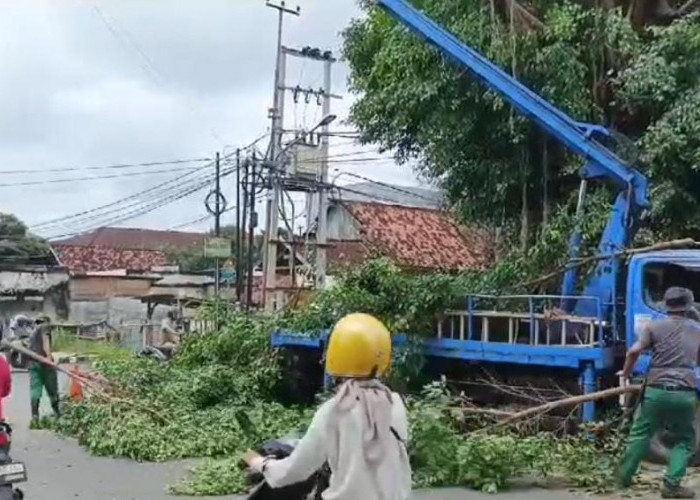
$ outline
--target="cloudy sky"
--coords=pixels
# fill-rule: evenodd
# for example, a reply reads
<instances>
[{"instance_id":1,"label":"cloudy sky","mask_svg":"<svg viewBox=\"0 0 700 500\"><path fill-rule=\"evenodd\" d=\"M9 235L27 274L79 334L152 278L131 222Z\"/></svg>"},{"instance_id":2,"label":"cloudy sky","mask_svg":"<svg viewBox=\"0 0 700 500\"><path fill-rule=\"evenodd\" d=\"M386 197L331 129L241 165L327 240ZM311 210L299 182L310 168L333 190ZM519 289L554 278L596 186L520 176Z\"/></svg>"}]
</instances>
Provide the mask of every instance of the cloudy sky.
<instances>
[{"instance_id":1,"label":"cloudy sky","mask_svg":"<svg viewBox=\"0 0 700 500\"><path fill-rule=\"evenodd\" d=\"M202 202L207 190L185 195L207 168L203 162L116 168L89 168L212 157L217 150L229 153L269 131L267 112L271 104L276 36L276 11L265 7L264 0L25 0L0 0L0 211L15 213L43 236L56 236L90 229L104 224L134 227L206 229L212 222L186 223L206 215ZM339 33L359 12L353 0L299 0L302 17L286 17L284 43L290 47L315 46L339 51ZM418 184L412 173L388 160L377 160L376 147L355 148L346 137L333 140L331 156L365 152L356 156L338 156L331 168L404 185ZM288 95L284 128L310 128L322 118L316 102L294 104ZM288 85L322 86L322 68L318 63L291 61L287 71ZM333 103L333 112L340 117L333 125L334 130L350 130L343 122L353 98L346 93L347 70L342 63L335 65L334 91L346 97ZM233 176L224 181L228 198L233 201ZM80 217L46 222L85 211ZM358 181L349 175L338 178L338 182ZM180 200L165 205L169 196ZM341 160L367 158L367 162ZM138 216L142 211L158 207L151 212Z\"/></svg>"}]
</instances>

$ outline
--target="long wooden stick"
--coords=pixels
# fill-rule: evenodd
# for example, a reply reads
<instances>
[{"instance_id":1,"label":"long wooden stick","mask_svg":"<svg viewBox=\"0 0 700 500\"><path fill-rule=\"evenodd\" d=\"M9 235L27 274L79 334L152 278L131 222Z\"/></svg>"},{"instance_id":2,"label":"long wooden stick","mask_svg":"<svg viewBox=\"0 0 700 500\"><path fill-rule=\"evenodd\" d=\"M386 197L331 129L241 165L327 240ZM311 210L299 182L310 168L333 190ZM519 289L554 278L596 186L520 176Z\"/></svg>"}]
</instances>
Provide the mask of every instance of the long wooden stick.
<instances>
[{"instance_id":1,"label":"long wooden stick","mask_svg":"<svg viewBox=\"0 0 700 500\"><path fill-rule=\"evenodd\" d=\"M520 283L514 287L528 287L543 283L548 281L563 274L572 267L579 267L589 263L618 257L671 249L694 247L700 246L700 242L688 238L686 239L673 240L656 244L649 246L629 249L611 254L596 255L578 259L550 273L535 279Z\"/></svg>"},{"instance_id":2,"label":"long wooden stick","mask_svg":"<svg viewBox=\"0 0 700 500\"><path fill-rule=\"evenodd\" d=\"M512 414L507 418L496 424L499 426L511 424L517 421L536 415L547 413L558 408L572 406L584 403L613 397L628 393L641 391L642 385L629 385L622 387L617 387L596 392L562 399L550 402L518 412Z\"/></svg>"},{"instance_id":3,"label":"long wooden stick","mask_svg":"<svg viewBox=\"0 0 700 500\"><path fill-rule=\"evenodd\" d=\"M115 403L120 403L140 409L149 413L156 417L163 422L167 421L166 417L158 412L146 406L141 405L133 401L125 399L109 394L92 381L61 366L51 359L37 354L21 345L11 343L4 339L0 341L0 347L10 349L20 353L35 361L45 364L79 382L95 395L107 401Z\"/></svg>"}]
</instances>

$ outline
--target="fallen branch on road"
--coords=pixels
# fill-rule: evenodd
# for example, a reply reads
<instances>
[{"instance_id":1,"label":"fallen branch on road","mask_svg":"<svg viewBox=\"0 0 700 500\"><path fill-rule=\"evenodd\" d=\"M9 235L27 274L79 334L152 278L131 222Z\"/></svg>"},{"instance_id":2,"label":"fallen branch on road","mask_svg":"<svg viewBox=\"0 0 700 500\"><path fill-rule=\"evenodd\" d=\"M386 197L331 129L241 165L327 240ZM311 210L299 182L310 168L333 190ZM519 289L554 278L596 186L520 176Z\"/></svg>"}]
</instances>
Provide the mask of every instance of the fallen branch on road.
<instances>
[{"instance_id":1,"label":"fallen branch on road","mask_svg":"<svg viewBox=\"0 0 700 500\"><path fill-rule=\"evenodd\" d=\"M580 395L553 401L515 413L511 413L507 418L499 422L496 426L502 426L511 424L529 417L548 413L555 409L565 407L577 405L588 402L606 399L628 393L641 391L642 385L629 385L624 387L617 387L588 394Z\"/></svg>"},{"instance_id":2,"label":"fallen branch on road","mask_svg":"<svg viewBox=\"0 0 700 500\"><path fill-rule=\"evenodd\" d=\"M105 400L111 403L118 403L145 411L158 419L162 422L166 422L166 417L154 410L146 406L140 405L134 401L122 398L108 393L96 383L83 375L76 373L61 366L51 359L39 355L21 345L11 343L3 339L0 343L0 347L13 350L33 360L49 366L62 373L81 384L84 388L94 396Z\"/></svg>"}]
</instances>

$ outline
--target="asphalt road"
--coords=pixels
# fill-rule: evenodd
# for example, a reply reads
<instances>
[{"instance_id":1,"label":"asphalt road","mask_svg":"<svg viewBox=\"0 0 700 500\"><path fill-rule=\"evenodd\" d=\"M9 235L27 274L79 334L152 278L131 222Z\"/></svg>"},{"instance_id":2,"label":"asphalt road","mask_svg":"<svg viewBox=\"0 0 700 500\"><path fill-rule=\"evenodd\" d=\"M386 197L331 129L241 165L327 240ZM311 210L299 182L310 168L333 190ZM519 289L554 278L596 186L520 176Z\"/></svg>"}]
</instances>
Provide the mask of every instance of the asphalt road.
<instances>
[{"instance_id":1,"label":"asphalt road","mask_svg":"<svg viewBox=\"0 0 700 500\"><path fill-rule=\"evenodd\" d=\"M60 438L50 432L29 430L30 416L28 390L28 374L15 372L13 382L13 394L4 403L7 417L14 429L12 455L14 459L26 462L30 481L22 486L29 500L171 500L185 497L171 497L165 490L166 485L174 482L186 472L187 464L181 463L155 464L142 464L126 460L93 457L85 453L74 441ZM493 497L464 490L419 491L415 495L415 499L430 500L476 500ZM564 491L531 490L511 492L502 496L508 500L562 500L578 498ZM230 500L241 497L225 497ZM51 412L48 407L44 411Z\"/></svg>"}]
</instances>

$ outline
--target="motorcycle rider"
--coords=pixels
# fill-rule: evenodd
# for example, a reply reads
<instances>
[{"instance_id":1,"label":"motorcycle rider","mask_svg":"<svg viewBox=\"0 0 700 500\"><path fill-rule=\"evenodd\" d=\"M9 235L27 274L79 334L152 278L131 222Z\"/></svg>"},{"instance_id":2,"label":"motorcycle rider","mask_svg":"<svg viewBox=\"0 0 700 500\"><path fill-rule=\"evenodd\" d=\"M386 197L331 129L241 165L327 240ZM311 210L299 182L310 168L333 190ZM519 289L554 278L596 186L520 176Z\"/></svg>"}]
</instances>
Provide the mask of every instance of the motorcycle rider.
<instances>
[{"instance_id":1,"label":"motorcycle rider","mask_svg":"<svg viewBox=\"0 0 700 500\"><path fill-rule=\"evenodd\" d=\"M411 494L411 471L406 447L408 430L406 409L400 396L389 389L377 378L387 373L391 363L391 335L385 326L374 317L364 314L349 314L336 324L331 334L326 356L326 373L334 379L338 385L335 396L319 407L305 435L289 457L279 460L261 456L251 451L247 452L244 459L252 470L261 473L271 488L278 488L304 481L328 462L331 472L329 487L323 494L323 498L329 500L406 500Z\"/></svg>"}]
</instances>

